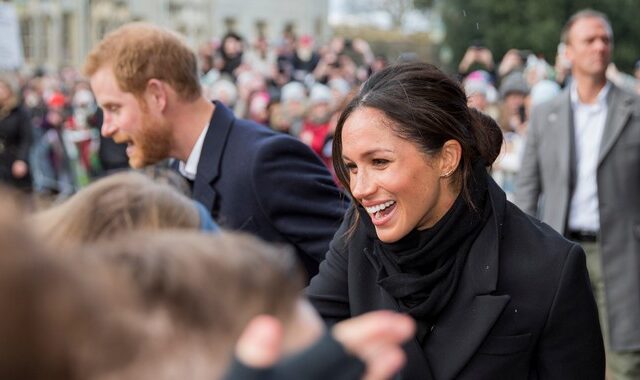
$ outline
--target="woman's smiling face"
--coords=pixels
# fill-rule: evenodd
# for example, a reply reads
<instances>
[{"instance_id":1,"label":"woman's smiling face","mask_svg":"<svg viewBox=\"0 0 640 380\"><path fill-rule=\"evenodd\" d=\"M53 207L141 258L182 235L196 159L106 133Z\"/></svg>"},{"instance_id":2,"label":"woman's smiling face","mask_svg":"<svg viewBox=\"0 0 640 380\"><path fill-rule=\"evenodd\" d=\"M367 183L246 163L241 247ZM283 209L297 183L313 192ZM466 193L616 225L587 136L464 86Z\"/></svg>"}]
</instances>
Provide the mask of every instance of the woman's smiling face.
<instances>
[{"instance_id":1,"label":"woman's smiling face","mask_svg":"<svg viewBox=\"0 0 640 380\"><path fill-rule=\"evenodd\" d=\"M344 123L342 131L342 158L349 173L350 190L354 199L366 209L375 227L379 239L386 243L396 242L415 229L425 229L434 225L447 211L455 199L455 194L451 191L443 174L446 173L444 161L437 155L432 157L422 152L416 144L397 135L392 128L393 123L378 109L367 107L360 107L355 110Z\"/></svg>"}]
</instances>

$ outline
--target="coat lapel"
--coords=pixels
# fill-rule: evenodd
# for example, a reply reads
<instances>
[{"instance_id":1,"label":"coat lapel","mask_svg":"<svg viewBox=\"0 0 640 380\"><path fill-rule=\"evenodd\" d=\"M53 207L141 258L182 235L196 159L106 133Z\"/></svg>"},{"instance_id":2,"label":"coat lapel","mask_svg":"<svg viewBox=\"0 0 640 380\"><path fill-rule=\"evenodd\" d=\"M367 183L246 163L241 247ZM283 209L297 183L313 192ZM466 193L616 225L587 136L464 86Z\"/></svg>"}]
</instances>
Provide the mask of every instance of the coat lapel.
<instances>
[{"instance_id":1,"label":"coat lapel","mask_svg":"<svg viewBox=\"0 0 640 380\"><path fill-rule=\"evenodd\" d=\"M491 295L496 289L498 279L499 249L506 198L504 193L489 176L489 192L493 208L493 213L471 248L458 289L449 306L445 309L431 332L423 349L415 337L403 346L409 359L402 373L408 378L416 378L453 379L466 365L484 340L509 301L510 295ZM378 299L376 309L400 310L397 301L383 289L379 289ZM380 264L373 254L372 246L364 247L363 252L377 272ZM432 376L425 376L430 372Z\"/></svg>"},{"instance_id":2,"label":"coat lapel","mask_svg":"<svg viewBox=\"0 0 640 380\"><path fill-rule=\"evenodd\" d=\"M427 341L425 349L429 364L435 379L452 379L463 369L488 334L510 299L510 295L492 295L496 288L498 277L499 251L500 236L506 202L505 195L491 179L489 191L493 207L493 214L472 246L459 287L452 302L439 318Z\"/></svg>"},{"instance_id":3,"label":"coat lapel","mask_svg":"<svg viewBox=\"0 0 640 380\"><path fill-rule=\"evenodd\" d=\"M544 129L550 132L555 137L551 142L554 146L560 148L555 150L559 155L558 164L558 176L562 178L567 178L569 182L569 188L573 188L572 184L576 177L575 175L577 164L573 123L573 115L571 106L570 91L566 90L557 100L547 118L549 127Z\"/></svg>"},{"instance_id":4,"label":"coat lapel","mask_svg":"<svg viewBox=\"0 0 640 380\"><path fill-rule=\"evenodd\" d=\"M598 165L600 165L605 157L611 149L627 123L627 121L632 111L632 105L633 101L632 97L627 94L623 91L612 85L607 101L608 105L607 118L603 134L599 152Z\"/></svg>"},{"instance_id":5,"label":"coat lapel","mask_svg":"<svg viewBox=\"0 0 640 380\"><path fill-rule=\"evenodd\" d=\"M221 103L217 101L215 103L215 110L210 122L208 130L204 141L200 159L198 163L197 172L193 187L193 198L203 204L208 210L212 210L215 202L216 192L212 184L218 177L223 154L229 133L233 125L234 119L233 113Z\"/></svg>"}]
</instances>

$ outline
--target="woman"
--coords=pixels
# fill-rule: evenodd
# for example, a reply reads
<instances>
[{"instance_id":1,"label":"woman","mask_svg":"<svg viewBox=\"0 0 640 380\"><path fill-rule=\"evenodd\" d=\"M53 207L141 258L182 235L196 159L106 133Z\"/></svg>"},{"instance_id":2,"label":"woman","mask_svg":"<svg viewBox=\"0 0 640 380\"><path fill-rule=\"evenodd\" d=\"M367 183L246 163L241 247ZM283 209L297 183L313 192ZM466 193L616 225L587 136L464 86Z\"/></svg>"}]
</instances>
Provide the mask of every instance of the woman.
<instances>
[{"instance_id":1,"label":"woman","mask_svg":"<svg viewBox=\"0 0 640 380\"><path fill-rule=\"evenodd\" d=\"M502 140L499 128L493 120L469 109L465 95L459 85L433 66L419 63L410 63L388 67L371 77L341 115L335 134L333 160L339 180L349 190L354 202L332 243L318 274L307 289L307 295L325 320L332 323L376 309L402 310L417 319L417 332L414 340L405 346L408 360L402 379L600 379L604 378L604 355L596 308L589 284L583 251L579 246L565 240L549 227L527 216L505 199L504 193L488 175L486 170L499 153Z\"/></svg>"},{"instance_id":2,"label":"woman","mask_svg":"<svg viewBox=\"0 0 640 380\"><path fill-rule=\"evenodd\" d=\"M25 190L30 190L31 186L31 177L28 162L29 156L29 152L32 142L32 128L30 118L28 114L22 106L20 106L18 97L12 85L11 81L7 78L0 78L0 181L6 184Z\"/></svg>"}]
</instances>

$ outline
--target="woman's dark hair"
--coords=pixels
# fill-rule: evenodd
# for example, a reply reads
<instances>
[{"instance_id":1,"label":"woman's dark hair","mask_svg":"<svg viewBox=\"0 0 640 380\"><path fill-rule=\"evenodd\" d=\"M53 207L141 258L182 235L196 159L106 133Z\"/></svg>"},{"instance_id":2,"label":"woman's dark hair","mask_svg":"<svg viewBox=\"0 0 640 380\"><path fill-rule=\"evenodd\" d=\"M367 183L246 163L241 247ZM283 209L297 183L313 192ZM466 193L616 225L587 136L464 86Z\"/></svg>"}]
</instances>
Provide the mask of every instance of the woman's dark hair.
<instances>
[{"instance_id":1,"label":"woman's dark hair","mask_svg":"<svg viewBox=\"0 0 640 380\"><path fill-rule=\"evenodd\" d=\"M354 111L361 107L369 107L382 111L390 122L390 126L397 135L414 143L427 155L434 156L438 154L446 140L457 140L462 148L461 161L452 176L453 184L460 188L465 199L471 207L475 208L469 193L469 182L472 175L472 167L475 162L482 161L485 166L490 166L495 160L500 152L502 141L502 134L498 125L493 119L467 106L467 98L459 83L431 64L413 62L392 65L375 74L364 84L359 92L347 106L341 115L337 125L333 146L333 162L338 179L346 189L349 189L349 173L342 158L342 131L344 124Z\"/></svg>"}]
</instances>

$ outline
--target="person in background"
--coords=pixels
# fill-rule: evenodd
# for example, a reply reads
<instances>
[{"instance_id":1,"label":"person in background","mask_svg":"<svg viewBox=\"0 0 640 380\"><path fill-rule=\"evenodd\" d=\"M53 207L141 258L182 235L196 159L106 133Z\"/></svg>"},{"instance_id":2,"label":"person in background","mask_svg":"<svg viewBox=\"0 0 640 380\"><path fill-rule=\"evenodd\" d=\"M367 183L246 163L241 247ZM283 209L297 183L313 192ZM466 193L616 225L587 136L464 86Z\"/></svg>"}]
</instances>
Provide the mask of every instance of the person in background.
<instances>
[{"instance_id":1,"label":"person in background","mask_svg":"<svg viewBox=\"0 0 640 380\"><path fill-rule=\"evenodd\" d=\"M306 111L307 103L307 95L305 87L302 83L293 81L286 84L281 89L280 101L283 119L282 125L278 130L285 132L295 137L298 137L302 129L304 116Z\"/></svg>"},{"instance_id":2,"label":"person in background","mask_svg":"<svg viewBox=\"0 0 640 380\"><path fill-rule=\"evenodd\" d=\"M241 65L243 60L244 46L244 42L242 37L236 33L230 32L225 35L222 40L219 49L213 59L214 68L218 70L221 75L224 75L235 80L238 74L237 70Z\"/></svg>"},{"instance_id":3,"label":"person in background","mask_svg":"<svg viewBox=\"0 0 640 380\"><path fill-rule=\"evenodd\" d=\"M14 81L8 77L0 77L0 182L29 192L32 187L32 181L29 160L30 149L33 141L33 131L29 114L22 106Z\"/></svg>"},{"instance_id":4,"label":"person in background","mask_svg":"<svg viewBox=\"0 0 640 380\"><path fill-rule=\"evenodd\" d=\"M498 82L501 82L503 78L504 78L513 72L520 72L524 71L526 63L526 57L520 50L516 49L509 49L505 54L501 60L497 70Z\"/></svg>"},{"instance_id":5,"label":"person in background","mask_svg":"<svg viewBox=\"0 0 640 380\"><path fill-rule=\"evenodd\" d=\"M226 106L231 109L235 108L238 97L238 90L235 84L231 80L221 78L217 80L210 85L204 88L206 98L212 101L218 100L219 101Z\"/></svg>"},{"instance_id":6,"label":"person in background","mask_svg":"<svg viewBox=\"0 0 640 380\"><path fill-rule=\"evenodd\" d=\"M256 123L267 126L269 125L270 116L269 111L269 105L271 101L269 93L265 90L254 91L249 97L247 103L248 105L246 118Z\"/></svg>"},{"instance_id":7,"label":"person in background","mask_svg":"<svg viewBox=\"0 0 640 380\"><path fill-rule=\"evenodd\" d=\"M523 127L527 120L526 107L526 99L529 93L529 87L525 80L523 73L518 71L514 71L506 76L500 83L499 92L502 104L498 121L500 126L504 132L519 132Z\"/></svg>"},{"instance_id":8,"label":"person in background","mask_svg":"<svg viewBox=\"0 0 640 380\"><path fill-rule=\"evenodd\" d=\"M390 66L372 76L342 113L334 137L333 160L339 180L352 196L353 202L340 229L336 233L319 273L306 290L307 295L326 322L333 323L374 310L387 309L405 312L417 320L417 333L405 346L407 365L400 375L405 379L602 379L604 375L604 353L596 306L590 286L582 248L524 213L507 200L505 194L489 176L487 171L501 150L502 134L494 119L467 107L467 97L459 84L434 66L416 62Z\"/></svg>"},{"instance_id":9,"label":"person in background","mask_svg":"<svg viewBox=\"0 0 640 380\"><path fill-rule=\"evenodd\" d=\"M524 137L526 133L528 114L527 102L529 92L529 88L525 80L523 73L519 71L511 71L502 81L500 87L500 96L502 101L498 122L502 130L504 138L504 143L499 157L492 168L492 176L505 192L509 201L513 200L513 196L515 189L515 179L518 171L524 145Z\"/></svg>"},{"instance_id":10,"label":"person in background","mask_svg":"<svg viewBox=\"0 0 640 380\"><path fill-rule=\"evenodd\" d=\"M276 59L277 59L275 49L272 49L269 42L265 36L259 36L253 43L250 50L247 51L243 56L244 63L259 73L268 81L272 80L277 70Z\"/></svg>"},{"instance_id":11,"label":"person in background","mask_svg":"<svg viewBox=\"0 0 640 380\"><path fill-rule=\"evenodd\" d=\"M319 83L314 85L311 89L302 129L299 136L300 140L312 148L313 151L320 156L322 156L322 151L327 134L330 126L329 123L331 116L332 110L331 106L332 102L332 95L329 87Z\"/></svg>"},{"instance_id":12,"label":"person in background","mask_svg":"<svg viewBox=\"0 0 640 380\"><path fill-rule=\"evenodd\" d=\"M233 111L238 117L249 118L251 96L257 92L266 91L266 84L265 80L260 73L252 70L244 70L237 75L236 83L238 94ZM219 99L212 99L215 100L219 101Z\"/></svg>"},{"instance_id":13,"label":"person in background","mask_svg":"<svg viewBox=\"0 0 640 380\"><path fill-rule=\"evenodd\" d=\"M315 42L313 37L309 35L303 35L296 40L296 47L291 57L292 79L301 82L306 83L308 76L314 71L320 60L320 56L314 46Z\"/></svg>"},{"instance_id":14,"label":"person in background","mask_svg":"<svg viewBox=\"0 0 640 380\"><path fill-rule=\"evenodd\" d=\"M535 109L530 120L522 164L516 183L515 203L524 211L539 218L567 238L582 245L586 253L591 285L597 301L607 355L607 369L612 379L640 379L640 274L638 256L640 249L640 206L638 195L640 191L640 176L636 175L640 162L640 99L637 95L626 92L607 80L606 71L611 59L613 40L612 27L603 13L588 9L576 13L566 22L562 35L566 57L571 64L572 83L558 96Z\"/></svg>"},{"instance_id":15,"label":"person in background","mask_svg":"<svg viewBox=\"0 0 640 380\"><path fill-rule=\"evenodd\" d=\"M460 80L464 80L465 77L474 71L479 70L483 70L491 74L491 82L495 83L495 72L496 70L492 52L480 41L474 41L467 49L458 66L458 76Z\"/></svg>"},{"instance_id":16,"label":"person in background","mask_svg":"<svg viewBox=\"0 0 640 380\"><path fill-rule=\"evenodd\" d=\"M468 98L468 106L490 116L495 119L498 119L499 115L499 110L496 104L498 93L491 82L491 75L485 71L479 70L473 72L466 76L462 83Z\"/></svg>"}]
</instances>

